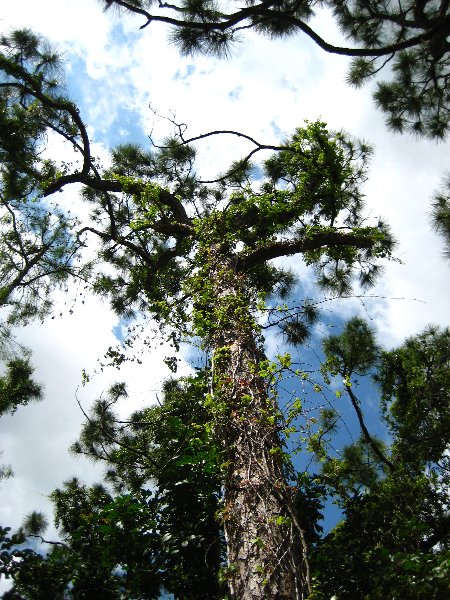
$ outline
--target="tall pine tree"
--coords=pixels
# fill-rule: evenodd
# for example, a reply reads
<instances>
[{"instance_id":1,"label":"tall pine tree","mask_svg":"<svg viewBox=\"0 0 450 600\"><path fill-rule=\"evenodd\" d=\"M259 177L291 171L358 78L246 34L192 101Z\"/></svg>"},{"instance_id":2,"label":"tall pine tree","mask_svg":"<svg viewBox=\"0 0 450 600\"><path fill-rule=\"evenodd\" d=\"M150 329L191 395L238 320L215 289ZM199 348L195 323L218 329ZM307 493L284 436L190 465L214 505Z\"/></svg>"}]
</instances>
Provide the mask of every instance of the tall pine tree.
<instances>
[{"instance_id":1,"label":"tall pine tree","mask_svg":"<svg viewBox=\"0 0 450 600\"><path fill-rule=\"evenodd\" d=\"M391 255L393 240L382 221L370 226L365 221L361 186L365 179L369 148L343 134L330 132L321 121L298 129L264 164L264 177L253 180L250 164L236 164L215 185L202 184L194 170L195 150L176 138L169 139L154 155L133 144L113 149L111 168L101 171L93 160L88 135L77 108L48 76L42 42L25 30L3 39L0 66L4 74L1 91L9 112L31 113L33 126L12 149L3 143L6 167L2 172L2 193L6 202L13 202L19 193L25 212L29 196L41 203L74 182L84 184L83 198L91 208L90 218L79 224L71 223L66 244L71 254L71 240L96 252L97 270L92 274L94 291L109 298L116 313L128 317L140 310L154 317L176 346L188 337L198 340L209 357L209 386L203 402L210 416L208 432L219 449L224 496L223 521L227 550L227 576L231 598L305 598L309 590L309 570L303 533L296 516L283 447L281 418L271 386L273 367L265 354L258 315L265 310L267 298L282 284L292 283L292 275L272 264L274 258L297 255L315 270L319 284L338 293L348 292L355 277L364 286L371 285L379 269L379 261ZM68 141L83 159L75 167L41 158L40 145L48 130ZM56 210L65 211L63 195ZM291 329L299 326L298 316Z\"/></svg>"}]
</instances>

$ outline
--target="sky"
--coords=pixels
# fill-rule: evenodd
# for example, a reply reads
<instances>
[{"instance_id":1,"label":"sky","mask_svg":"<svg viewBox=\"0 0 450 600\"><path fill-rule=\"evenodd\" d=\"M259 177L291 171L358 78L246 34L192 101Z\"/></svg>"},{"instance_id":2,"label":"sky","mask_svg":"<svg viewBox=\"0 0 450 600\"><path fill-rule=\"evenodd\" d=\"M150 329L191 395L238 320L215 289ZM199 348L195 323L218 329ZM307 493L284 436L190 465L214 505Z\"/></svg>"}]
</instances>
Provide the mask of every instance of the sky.
<instances>
[{"instance_id":1,"label":"sky","mask_svg":"<svg viewBox=\"0 0 450 600\"><path fill-rule=\"evenodd\" d=\"M180 57L176 49L167 44L167 29L159 23L140 31L141 20L137 17L119 18L111 12L103 13L96 0L39 0L0 3L0 29L6 34L11 28L28 27L48 38L63 54L69 92L80 108L98 156L106 163L109 148L119 143L136 141L150 148L149 135L158 140L171 131L165 115L187 124L189 137L217 129L232 129L248 134L262 143L278 144L306 119L322 119L333 129L342 129L373 144L375 150L365 190L367 205L373 218L383 216L390 224L399 243L396 255L401 262L390 262L378 284L371 291L373 299L339 301L329 305L329 310L346 319L357 311L369 318L383 343L390 348L422 330L428 324L448 325L448 267L442 257L442 242L430 228L430 200L449 166L449 143L435 143L389 132L371 99L371 85L355 91L344 82L348 61L343 57L327 55L303 35L280 41L268 40L249 32L228 61L209 57ZM44 401L19 409L14 416L0 419L0 462L12 465L16 477L0 484L0 524L16 527L32 509L49 511L48 493L74 474L87 483L100 480L102 468L68 454L67 447L77 438L83 418L77 398L86 409L115 380L129 381L130 399L123 409L126 413L149 403L169 372L163 361L167 349L156 344L144 357L143 365L128 364L118 373L109 369L97 373L99 361L109 346L116 344L120 325L107 304L76 291L78 298L70 315L72 296L59 298L53 319L18 330L18 336L32 351L37 380L45 385ZM199 170L207 180L251 148L231 137L205 140L198 145ZM329 14L322 11L313 26L327 41L338 42L341 38ZM314 293L309 275L297 259L295 263L307 293ZM63 192L66 205L77 205L77 188ZM82 368L93 375L90 385L81 386ZM65 148L55 148L49 138L49 152L65 152ZM272 354L280 340L269 339ZM188 364L181 363L181 372L188 372ZM50 526L48 537L56 534Z\"/></svg>"}]
</instances>

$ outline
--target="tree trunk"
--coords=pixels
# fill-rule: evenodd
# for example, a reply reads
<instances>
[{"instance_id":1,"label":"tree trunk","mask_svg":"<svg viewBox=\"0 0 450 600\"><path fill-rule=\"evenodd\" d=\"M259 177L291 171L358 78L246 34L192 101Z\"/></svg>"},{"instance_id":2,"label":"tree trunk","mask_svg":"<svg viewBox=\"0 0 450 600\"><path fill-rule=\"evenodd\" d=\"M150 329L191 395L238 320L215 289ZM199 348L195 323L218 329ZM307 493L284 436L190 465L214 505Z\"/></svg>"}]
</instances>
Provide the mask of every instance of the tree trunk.
<instances>
[{"instance_id":1,"label":"tree trunk","mask_svg":"<svg viewBox=\"0 0 450 600\"><path fill-rule=\"evenodd\" d=\"M212 408L214 414L215 434L223 449L224 487L224 507L223 518L228 554L228 567L226 571L232 600L292 600L305 598L309 589L307 559L303 536L293 509L293 490L287 485L283 465L284 456L278 431L279 423L276 401L270 394L268 377L263 370L268 364L261 346L258 328L251 313L252 299L246 275L235 271L223 255L210 274L215 301L212 311L216 322L211 340L213 355L213 368L211 388Z\"/></svg>"}]
</instances>

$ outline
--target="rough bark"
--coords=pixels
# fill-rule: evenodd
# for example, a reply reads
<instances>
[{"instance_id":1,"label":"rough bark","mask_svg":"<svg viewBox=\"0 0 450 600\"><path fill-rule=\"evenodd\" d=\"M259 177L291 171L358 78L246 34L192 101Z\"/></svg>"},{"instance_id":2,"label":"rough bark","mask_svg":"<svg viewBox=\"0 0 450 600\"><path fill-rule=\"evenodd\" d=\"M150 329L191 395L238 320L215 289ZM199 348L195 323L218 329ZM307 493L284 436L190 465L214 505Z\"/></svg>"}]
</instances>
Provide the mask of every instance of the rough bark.
<instances>
[{"instance_id":1,"label":"rough bark","mask_svg":"<svg viewBox=\"0 0 450 600\"><path fill-rule=\"evenodd\" d=\"M213 353L212 397L217 409L215 420L215 433L222 446L224 463L224 521L228 558L227 576L232 600L257 600L263 599L292 600L305 598L309 587L306 551L302 534L293 510L293 490L287 485L284 469L276 402L269 392L269 383L261 371L266 359L259 340L260 335L250 311L251 301L244 275L237 273L223 256L210 274L216 300L216 316L222 313L222 322L218 321L211 340Z\"/></svg>"}]
</instances>

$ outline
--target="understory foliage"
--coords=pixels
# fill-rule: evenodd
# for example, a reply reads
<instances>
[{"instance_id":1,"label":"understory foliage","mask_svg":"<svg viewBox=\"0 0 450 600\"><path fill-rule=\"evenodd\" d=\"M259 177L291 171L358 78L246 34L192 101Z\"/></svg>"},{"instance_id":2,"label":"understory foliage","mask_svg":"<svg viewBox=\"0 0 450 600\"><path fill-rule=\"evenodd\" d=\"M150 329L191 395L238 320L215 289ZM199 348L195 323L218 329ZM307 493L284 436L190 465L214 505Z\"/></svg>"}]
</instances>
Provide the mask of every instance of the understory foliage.
<instances>
[{"instance_id":1,"label":"understory foliage","mask_svg":"<svg viewBox=\"0 0 450 600\"><path fill-rule=\"evenodd\" d=\"M106 397L98 400L74 450L106 463L106 482L109 486L96 485L88 488L75 478L51 494L55 509L55 523L60 531L62 543L52 547L45 557L29 551L23 555L16 549L11 556L23 558L22 564L9 560L3 563L3 571L14 575L14 593L23 598L122 598L124 592L129 598L157 599L164 588L178 598L222 598L226 590L218 574L224 563L224 542L220 523L216 518L221 496L218 457L206 434L207 414L201 403L205 390L205 376L166 382L161 406L154 406L132 414L125 425L114 412L113 405L127 393L124 384L114 384ZM30 532L25 527L21 539Z\"/></svg>"},{"instance_id":2,"label":"understory foliage","mask_svg":"<svg viewBox=\"0 0 450 600\"><path fill-rule=\"evenodd\" d=\"M189 340L203 353L205 367L194 376L166 381L160 402L120 420L114 406L128 396L125 383L116 383L95 405L72 451L106 463L105 483L88 487L74 478L52 493L60 542L44 541L45 520L35 512L16 534L0 529L0 572L13 577L14 585L2 598L158 598L164 590L181 599L338 598L441 598L446 590L449 535L448 501L449 333L432 327L394 351L381 351L368 324L354 317L338 335L327 337L314 374L295 368L288 353L271 362L265 354L263 331L277 326L291 344L304 344L319 313L314 303L291 298L297 283L294 273L273 259L294 256L312 270L319 287L337 296L350 294L355 283L364 289L373 285L385 261L393 258L394 240L383 220L366 217L363 191L371 147L318 121L299 126L256 171L248 158L234 163L213 182L204 183L195 170L195 147L185 143L179 129L154 152L130 143L113 149L109 168L103 169L92 156L88 131L78 109L58 83L59 57L34 33L24 30L0 38L0 195L2 212L0 218L0 304L10 311L7 320L11 325L49 312L54 291L76 278L105 299L122 319L146 314L154 319L176 352ZM397 130L407 125L423 134L443 138L448 117L444 87L446 3L405 3L328 2L348 34L365 46L364 52L338 51L359 57L351 76L355 84L371 75L380 56L401 62L410 100L415 98L412 78L431 68L417 107L405 108L393 85L387 106ZM148 16L149 1L105 2L176 26L178 43L193 35L185 49L219 50L241 21L269 35L285 35L298 28L322 45L306 26L315 2L248 4L231 20L214 6L192 3L180 12L189 24ZM10 410L41 394L27 362L13 362L0 385L0 406ZM372 435L364 417L368 399L359 397L360 378L374 376L388 436L384 443ZM361 437L344 448L333 449L334 434L340 425L339 399L349 400ZM299 394L281 410L280 391L284 374L325 401L311 417ZM42 147L50 134L68 143L74 151L73 164L42 156ZM324 504L333 499L340 507L344 518L324 537L320 523ZM70 216L63 192L72 183L82 184L83 215ZM296 474L289 453L292 447L308 455L309 470ZM435 221L445 234L445 211L437 199ZM30 539L50 545L45 555L29 547ZM119 367L125 356L110 348L109 357ZM176 371L177 354L166 361Z\"/></svg>"}]
</instances>

